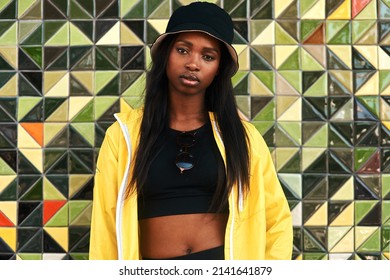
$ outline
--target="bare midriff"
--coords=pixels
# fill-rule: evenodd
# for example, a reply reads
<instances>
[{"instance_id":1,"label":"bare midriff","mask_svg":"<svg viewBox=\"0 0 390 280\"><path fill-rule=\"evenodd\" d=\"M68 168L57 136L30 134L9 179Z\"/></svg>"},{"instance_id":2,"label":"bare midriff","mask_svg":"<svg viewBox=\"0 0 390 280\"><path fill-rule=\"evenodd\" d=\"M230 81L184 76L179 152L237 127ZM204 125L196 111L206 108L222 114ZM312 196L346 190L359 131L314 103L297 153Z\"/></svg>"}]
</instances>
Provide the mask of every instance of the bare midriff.
<instances>
[{"instance_id":1,"label":"bare midriff","mask_svg":"<svg viewBox=\"0 0 390 280\"><path fill-rule=\"evenodd\" d=\"M228 218L228 214L220 214L206 213L204 214L193 214L173 215L139 220L140 232L140 245L141 255L145 258L159 259L170 258L197 252L220 246L224 244L226 224Z\"/></svg>"}]
</instances>

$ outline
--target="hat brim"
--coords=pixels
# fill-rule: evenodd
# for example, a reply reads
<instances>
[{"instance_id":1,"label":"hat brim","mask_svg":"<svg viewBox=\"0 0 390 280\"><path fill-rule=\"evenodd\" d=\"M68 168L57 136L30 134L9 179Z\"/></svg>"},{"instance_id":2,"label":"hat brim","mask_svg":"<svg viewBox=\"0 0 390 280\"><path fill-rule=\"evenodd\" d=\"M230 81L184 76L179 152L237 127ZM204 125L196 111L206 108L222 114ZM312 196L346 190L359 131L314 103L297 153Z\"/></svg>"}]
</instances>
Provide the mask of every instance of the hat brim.
<instances>
[{"instance_id":1,"label":"hat brim","mask_svg":"<svg viewBox=\"0 0 390 280\"><path fill-rule=\"evenodd\" d=\"M233 46L225 42L216 36L208 32L202 30L192 29L190 30L182 30L169 32L161 34L155 41L150 48L151 50L152 60L155 55L162 41L169 35L181 33L186 32L201 32L206 34L222 42L226 46L229 53L235 65L235 67L233 75L237 72L239 68L238 57L237 53Z\"/></svg>"}]
</instances>

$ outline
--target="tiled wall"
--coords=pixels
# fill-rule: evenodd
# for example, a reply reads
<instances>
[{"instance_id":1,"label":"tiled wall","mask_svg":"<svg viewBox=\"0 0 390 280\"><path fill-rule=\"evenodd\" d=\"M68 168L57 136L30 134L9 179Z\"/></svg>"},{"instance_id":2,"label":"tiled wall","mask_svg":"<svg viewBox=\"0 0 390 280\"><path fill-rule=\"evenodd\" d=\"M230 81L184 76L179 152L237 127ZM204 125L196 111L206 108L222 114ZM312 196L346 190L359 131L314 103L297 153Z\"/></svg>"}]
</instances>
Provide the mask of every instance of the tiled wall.
<instances>
[{"instance_id":1,"label":"tiled wall","mask_svg":"<svg viewBox=\"0 0 390 280\"><path fill-rule=\"evenodd\" d=\"M277 170L289 201L294 223L294 259L390 259L390 0L222 0L217 2L233 16L235 28L235 46L239 54L240 70L233 79L239 108L264 136L273 153ZM94 168L97 153L106 129L114 121L112 113L139 105L139 96L144 85L145 69L150 61L148 46L165 27L171 10L190 1L168 0L0 0L0 259L88 259L88 250Z\"/></svg>"}]
</instances>

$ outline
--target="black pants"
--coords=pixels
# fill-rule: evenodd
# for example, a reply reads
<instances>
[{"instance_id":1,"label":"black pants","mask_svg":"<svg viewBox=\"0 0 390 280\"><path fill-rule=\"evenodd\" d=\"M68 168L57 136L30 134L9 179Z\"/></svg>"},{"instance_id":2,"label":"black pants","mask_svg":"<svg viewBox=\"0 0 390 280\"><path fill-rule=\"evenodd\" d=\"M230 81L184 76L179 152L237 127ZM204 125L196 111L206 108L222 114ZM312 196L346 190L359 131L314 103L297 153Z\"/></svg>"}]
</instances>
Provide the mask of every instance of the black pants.
<instances>
[{"instance_id":1,"label":"black pants","mask_svg":"<svg viewBox=\"0 0 390 280\"><path fill-rule=\"evenodd\" d=\"M224 260L224 245L217 247L197 252L171 258L162 259L142 258L145 260Z\"/></svg>"}]
</instances>

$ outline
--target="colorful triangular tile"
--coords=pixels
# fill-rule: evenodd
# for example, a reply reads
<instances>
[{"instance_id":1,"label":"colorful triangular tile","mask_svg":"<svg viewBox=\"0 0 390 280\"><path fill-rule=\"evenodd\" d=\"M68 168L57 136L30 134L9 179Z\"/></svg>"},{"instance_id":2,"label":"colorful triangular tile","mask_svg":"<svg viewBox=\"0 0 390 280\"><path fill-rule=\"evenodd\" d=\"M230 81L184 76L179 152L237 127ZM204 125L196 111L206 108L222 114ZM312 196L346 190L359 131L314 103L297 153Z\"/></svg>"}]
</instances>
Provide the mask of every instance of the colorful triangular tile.
<instances>
[{"instance_id":1,"label":"colorful triangular tile","mask_svg":"<svg viewBox=\"0 0 390 280\"><path fill-rule=\"evenodd\" d=\"M67 251L68 249L68 228L66 227L46 227L44 228L43 239L43 245L46 249L45 252L52 253L62 253Z\"/></svg>"},{"instance_id":2,"label":"colorful triangular tile","mask_svg":"<svg viewBox=\"0 0 390 280\"><path fill-rule=\"evenodd\" d=\"M328 242L327 246L330 252L335 253L353 252L354 251L353 234L354 233L352 227L334 227L330 226L328 229Z\"/></svg>"}]
</instances>

